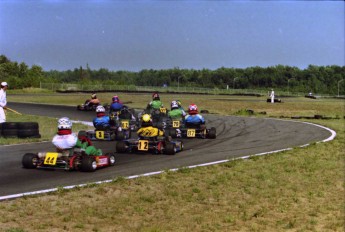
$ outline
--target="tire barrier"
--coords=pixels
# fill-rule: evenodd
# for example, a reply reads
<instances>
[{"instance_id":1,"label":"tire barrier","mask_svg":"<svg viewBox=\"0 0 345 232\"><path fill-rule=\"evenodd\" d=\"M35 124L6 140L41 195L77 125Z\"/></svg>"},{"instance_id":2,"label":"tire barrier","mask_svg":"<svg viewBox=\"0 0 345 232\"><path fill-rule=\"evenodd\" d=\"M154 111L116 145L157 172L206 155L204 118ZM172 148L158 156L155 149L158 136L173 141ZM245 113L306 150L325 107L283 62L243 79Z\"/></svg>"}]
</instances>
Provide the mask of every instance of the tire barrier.
<instances>
[{"instance_id":1,"label":"tire barrier","mask_svg":"<svg viewBox=\"0 0 345 232\"><path fill-rule=\"evenodd\" d=\"M40 138L41 136L39 133L39 126L37 122L5 122L1 124L1 135L4 137L9 137L28 138Z\"/></svg>"}]
</instances>

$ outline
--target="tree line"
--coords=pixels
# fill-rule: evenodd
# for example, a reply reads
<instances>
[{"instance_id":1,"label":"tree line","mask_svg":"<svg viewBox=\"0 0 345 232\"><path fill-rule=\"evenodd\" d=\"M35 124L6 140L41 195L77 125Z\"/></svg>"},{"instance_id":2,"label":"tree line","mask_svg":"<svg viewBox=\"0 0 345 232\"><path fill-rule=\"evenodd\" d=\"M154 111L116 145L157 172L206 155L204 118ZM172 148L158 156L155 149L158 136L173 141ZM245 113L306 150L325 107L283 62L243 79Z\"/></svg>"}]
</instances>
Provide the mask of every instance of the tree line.
<instances>
[{"instance_id":1,"label":"tree line","mask_svg":"<svg viewBox=\"0 0 345 232\"><path fill-rule=\"evenodd\" d=\"M175 68L158 70L150 69L144 69L138 72L128 71L113 71L103 68L96 70L91 70L87 64L85 68L80 67L73 70L61 71L54 70L44 71L39 65L33 65L30 67L26 64L12 61L4 55L0 55L0 77L1 81L6 81L14 88L18 89L32 87L40 87L40 82L49 83L72 83L93 84L114 85L158 86L166 85L170 86L212 88L217 88L222 89L226 88L243 89L259 89L263 90L272 88L283 91L298 92L310 92L322 94L336 95L340 84L340 95L345 95L345 82L340 80L345 79L345 66L339 66L335 65L327 66L320 66L310 65L305 69L300 69L295 67L280 65L265 67L231 68L221 67L215 70L205 69L200 70Z\"/></svg>"}]
</instances>

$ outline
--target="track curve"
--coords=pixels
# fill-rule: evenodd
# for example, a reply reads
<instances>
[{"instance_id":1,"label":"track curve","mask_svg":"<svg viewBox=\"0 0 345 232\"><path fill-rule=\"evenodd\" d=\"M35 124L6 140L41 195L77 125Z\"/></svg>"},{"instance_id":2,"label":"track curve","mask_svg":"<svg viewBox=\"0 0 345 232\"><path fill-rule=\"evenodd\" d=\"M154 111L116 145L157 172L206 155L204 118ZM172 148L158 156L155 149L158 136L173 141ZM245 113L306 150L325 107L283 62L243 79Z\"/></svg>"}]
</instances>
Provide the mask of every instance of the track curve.
<instances>
[{"instance_id":1,"label":"track curve","mask_svg":"<svg viewBox=\"0 0 345 232\"><path fill-rule=\"evenodd\" d=\"M331 136L331 132L322 127L300 122L263 118L209 115L204 114L208 127L214 126L217 130L217 138L213 140L191 139L184 139L185 150L173 156L145 154L116 154L116 166L98 170L94 173L72 172L45 170L30 170L22 168L21 161L23 153L54 150L54 148L50 142L7 146L0 146L0 196L16 194L58 187L82 184L111 179L121 176L128 176L204 163L256 154L300 146L310 143L321 141ZM74 120L91 121L96 114L92 112L77 111L75 107L36 104L8 103L9 107L26 114L47 116L56 118L67 116ZM93 143L106 152L115 151L115 142L104 142Z\"/></svg>"}]
</instances>

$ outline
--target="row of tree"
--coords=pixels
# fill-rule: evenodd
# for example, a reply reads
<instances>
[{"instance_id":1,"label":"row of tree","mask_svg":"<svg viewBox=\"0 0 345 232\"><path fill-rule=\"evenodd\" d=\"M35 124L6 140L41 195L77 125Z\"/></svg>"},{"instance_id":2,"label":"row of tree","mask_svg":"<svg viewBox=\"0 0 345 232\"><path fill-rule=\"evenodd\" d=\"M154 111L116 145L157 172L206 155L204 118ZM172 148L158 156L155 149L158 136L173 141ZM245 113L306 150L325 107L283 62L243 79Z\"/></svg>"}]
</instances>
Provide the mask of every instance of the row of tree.
<instances>
[{"instance_id":1,"label":"row of tree","mask_svg":"<svg viewBox=\"0 0 345 232\"><path fill-rule=\"evenodd\" d=\"M54 70L44 71L41 66L35 65L30 67L24 63L18 63L10 60L4 55L0 55L0 79L9 82L12 88L16 88L39 87L40 82L51 83L71 83L94 84L100 83L108 85L125 85L148 86L178 86L210 88L217 88L222 89L226 88L245 89L262 89L275 88L283 91L298 92L310 92L324 94L337 94L340 85L340 94L345 95L345 83L341 80L345 79L345 66L321 66L309 65L308 68L302 70L296 67L280 65L269 67L250 67L242 69L238 68L228 68L222 67L215 70L204 69L200 70L175 68L162 70L145 69L138 72L124 71L113 71L103 68L96 70L91 70L87 64L86 68L80 67L73 70L61 71Z\"/></svg>"}]
</instances>

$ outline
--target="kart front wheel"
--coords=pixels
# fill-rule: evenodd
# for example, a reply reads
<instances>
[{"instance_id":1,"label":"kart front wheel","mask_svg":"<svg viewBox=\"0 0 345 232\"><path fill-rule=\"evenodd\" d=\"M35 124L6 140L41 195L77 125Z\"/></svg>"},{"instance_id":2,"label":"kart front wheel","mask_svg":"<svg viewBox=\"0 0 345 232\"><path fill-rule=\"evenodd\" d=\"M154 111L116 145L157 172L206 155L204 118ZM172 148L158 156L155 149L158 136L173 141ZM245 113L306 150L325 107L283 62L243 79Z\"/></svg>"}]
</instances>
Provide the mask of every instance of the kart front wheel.
<instances>
[{"instance_id":1,"label":"kart front wheel","mask_svg":"<svg viewBox=\"0 0 345 232\"><path fill-rule=\"evenodd\" d=\"M214 127L210 128L210 129L208 133L208 138L213 139L217 138L216 137L216 129L217 128Z\"/></svg>"},{"instance_id":2,"label":"kart front wheel","mask_svg":"<svg viewBox=\"0 0 345 232\"><path fill-rule=\"evenodd\" d=\"M176 149L175 144L171 143L167 143L165 146L165 154L170 155L175 155L176 153Z\"/></svg>"},{"instance_id":3,"label":"kart front wheel","mask_svg":"<svg viewBox=\"0 0 345 232\"><path fill-rule=\"evenodd\" d=\"M123 141L118 141L116 144L116 152L119 153L125 153L127 149L127 146L125 142Z\"/></svg>"},{"instance_id":4,"label":"kart front wheel","mask_svg":"<svg viewBox=\"0 0 345 232\"><path fill-rule=\"evenodd\" d=\"M95 171L97 167L97 163L95 159L93 158L95 157L85 156L84 156L81 161L81 171L88 172L93 172Z\"/></svg>"},{"instance_id":5,"label":"kart front wheel","mask_svg":"<svg viewBox=\"0 0 345 232\"><path fill-rule=\"evenodd\" d=\"M109 153L105 155L109 156L108 157L108 162L110 166L114 166L115 164L115 157L113 153Z\"/></svg>"},{"instance_id":6,"label":"kart front wheel","mask_svg":"<svg viewBox=\"0 0 345 232\"><path fill-rule=\"evenodd\" d=\"M38 163L38 161L39 159L37 154L30 153L26 153L23 157L22 159L22 163L23 167L29 169L33 169L37 167Z\"/></svg>"}]
</instances>

